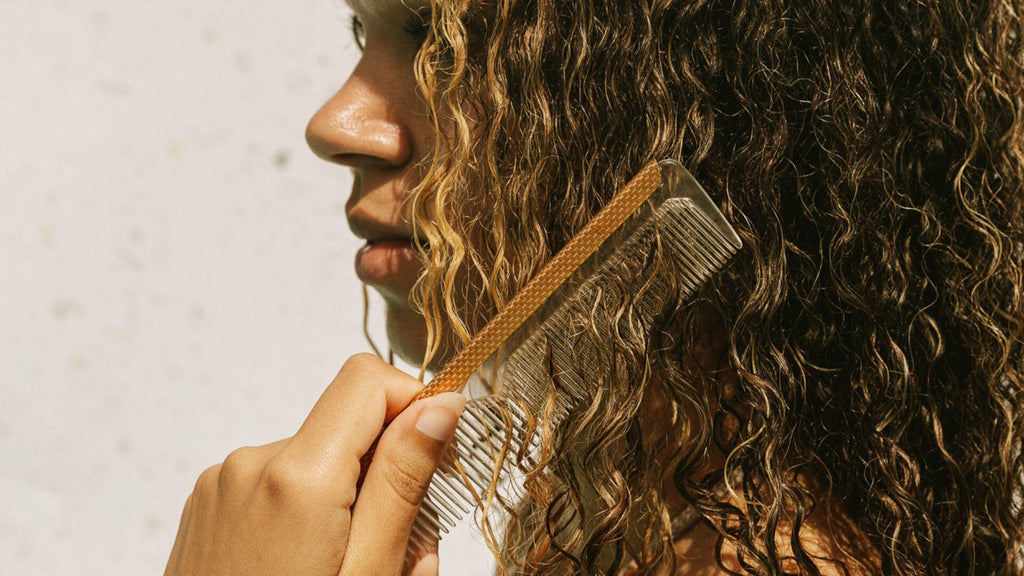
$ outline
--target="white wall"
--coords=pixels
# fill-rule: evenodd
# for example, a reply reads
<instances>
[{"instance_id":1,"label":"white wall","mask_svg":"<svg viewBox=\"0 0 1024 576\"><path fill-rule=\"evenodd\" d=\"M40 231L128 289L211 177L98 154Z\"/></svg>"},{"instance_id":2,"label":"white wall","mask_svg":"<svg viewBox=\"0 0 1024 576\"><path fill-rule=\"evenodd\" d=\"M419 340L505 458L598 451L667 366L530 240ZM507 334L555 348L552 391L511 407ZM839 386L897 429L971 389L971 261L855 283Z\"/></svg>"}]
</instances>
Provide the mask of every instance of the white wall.
<instances>
[{"instance_id":1,"label":"white wall","mask_svg":"<svg viewBox=\"0 0 1024 576\"><path fill-rule=\"evenodd\" d=\"M351 267L358 241L348 232L342 209L352 183L346 169L321 163L304 147L303 132L306 120L345 80L357 57L339 0L276 1L0 0L0 36L6 45L0 63L0 539L1 573L99 575L162 573L182 505L197 475L237 446L267 442L292 434L346 357L368 348L361 335L361 292ZM442 547L442 574L485 574L486 553L467 530ZM379 302L373 320L378 342L383 342Z\"/></svg>"}]
</instances>

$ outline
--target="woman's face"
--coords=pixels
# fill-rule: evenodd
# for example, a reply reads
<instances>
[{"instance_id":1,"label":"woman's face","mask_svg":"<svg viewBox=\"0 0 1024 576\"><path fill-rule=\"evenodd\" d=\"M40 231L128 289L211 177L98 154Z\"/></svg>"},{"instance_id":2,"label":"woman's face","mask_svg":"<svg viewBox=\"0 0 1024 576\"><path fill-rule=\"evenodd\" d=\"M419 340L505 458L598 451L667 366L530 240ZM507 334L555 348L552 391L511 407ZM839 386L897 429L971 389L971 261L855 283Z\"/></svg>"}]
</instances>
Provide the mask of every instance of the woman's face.
<instances>
[{"instance_id":1,"label":"woman's face","mask_svg":"<svg viewBox=\"0 0 1024 576\"><path fill-rule=\"evenodd\" d=\"M351 168L354 175L354 185L346 205L346 215L352 231L368 243L357 252L355 268L360 279L377 290L386 301L388 338L395 353L408 362L416 364L422 361L426 342L426 327L422 318L409 303L409 295L421 268L414 251L409 193L420 179L417 168L432 149L433 139L424 104L417 94L414 67L415 56L424 36L423 22L429 21L429 0L348 0L356 19L354 27L364 48L360 59L352 74L340 89L309 121L306 136L310 147L322 159Z\"/></svg>"}]
</instances>

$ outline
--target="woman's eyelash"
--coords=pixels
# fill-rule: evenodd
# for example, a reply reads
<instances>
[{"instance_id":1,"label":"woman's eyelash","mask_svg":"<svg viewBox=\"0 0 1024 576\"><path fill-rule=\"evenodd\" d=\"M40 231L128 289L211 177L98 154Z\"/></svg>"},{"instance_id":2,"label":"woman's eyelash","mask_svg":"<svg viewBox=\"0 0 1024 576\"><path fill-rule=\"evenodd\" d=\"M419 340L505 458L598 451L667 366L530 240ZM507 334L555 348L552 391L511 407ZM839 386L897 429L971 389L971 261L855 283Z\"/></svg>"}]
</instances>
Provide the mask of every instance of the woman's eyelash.
<instances>
[{"instance_id":1,"label":"woman's eyelash","mask_svg":"<svg viewBox=\"0 0 1024 576\"><path fill-rule=\"evenodd\" d=\"M354 14L353 14L350 21L350 26L355 42L361 52L364 48L365 30L362 21Z\"/></svg>"},{"instance_id":2,"label":"woman's eyelash","mask_svg":"<svg viewBox=\"0 0 1024 576\"><path fill-rule=\"evenodd\" d=\"M421 38L429 30L430 24L426 17L421 13L413 13L405 21L403 25L403 31L414 38ZM363 50L365 45L365 29L362 22L357 15L353 14L350 20L350 28L356 44L360 50Z\"/></svg>"}]
</instances>

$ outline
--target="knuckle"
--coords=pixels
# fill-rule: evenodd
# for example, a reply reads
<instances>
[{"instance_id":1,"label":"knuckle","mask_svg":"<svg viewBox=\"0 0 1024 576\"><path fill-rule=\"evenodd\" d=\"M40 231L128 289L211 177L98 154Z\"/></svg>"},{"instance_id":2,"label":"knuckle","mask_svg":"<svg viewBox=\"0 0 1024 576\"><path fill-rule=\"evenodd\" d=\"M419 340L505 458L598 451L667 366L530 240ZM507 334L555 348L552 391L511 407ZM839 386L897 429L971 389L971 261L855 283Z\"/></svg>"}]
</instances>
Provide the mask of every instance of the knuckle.
<instances>
[{"instance_id":1,"label":"knuckle","mask_svg":"<svg viewBox=\"0 0 1024 576\"><path fill-rule=\"evenodd\" d=\"M196 482L193 492L195 494L202 494L208 491L216 489L218 485L222 464L216 464L208 468L201 473Z\"/></svg>"},{"instance_id":2,"label":"knuckle","mask_svg":"<svg viewBox=\"0 0 1024 576\"><path fill-rule=\"evenodd\" d=\"M408 466L389 459L384 461L383 478L390 488L401 501L412 507L416 507L420 505L430 483L431 473L420 470L410 470Z\"/></svg>"},{"instance_id":3,"label":"knuckle","mask_svg":"<svg viewBox=\"0 0 1024 576\"><path fill-rule=\"evenodd\" d=\"M217 500L217 495L219 491L219 478L222 465L218 463L208 468L201 473L197 479L192 492L188 499L196 507L204 507Z\"/></svg>"},{"instance_id":4,"label":"knuckle","mask_svg":"<svg viewBox=\"0 0 1024 576\"><path fill-rule=\"evenodd\" d=\"M256 449L252 447L242 447L231 452L225 459L220 469L219 476L219 482L223 485L234 485L250 477L254 471L254 464L256 461Z\"/></svg>"},{"instance_id":5,"label":"knuckle","mask_svg":"<svg viewBox=\"0 0 1024 576\"><path fill-rule=\"evenodd\" d=\"M275 458L262 470L258 482L258 488L261 495L269 501L281 502L298 500L309 488L309 478L305 470L299 465L287 459L281 458Z\"/></svg>"},{"instance_id":6,"label":"knuckle","mask_svg":"<svg viewBox=\"0 0 1024 576\"><path fill-rule=\"evenodd\" d=\"M380 358L373 354L365 352L360 352L348 358L343 365L339 373L346 373L351 372L362 373L379 367L383 362Z\"/></svg>"}]
</instances>

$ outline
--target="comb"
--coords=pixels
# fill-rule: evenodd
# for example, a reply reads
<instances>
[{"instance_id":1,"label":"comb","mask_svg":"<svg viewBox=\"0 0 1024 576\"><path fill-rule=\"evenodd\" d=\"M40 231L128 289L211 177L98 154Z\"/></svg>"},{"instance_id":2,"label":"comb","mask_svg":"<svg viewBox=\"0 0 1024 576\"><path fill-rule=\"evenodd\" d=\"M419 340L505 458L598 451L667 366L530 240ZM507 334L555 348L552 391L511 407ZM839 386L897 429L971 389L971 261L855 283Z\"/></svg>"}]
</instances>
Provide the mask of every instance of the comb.
<instances>
[{"instance_id":1,"label":"comb","mask_svg":"<svg viewBox=\"0 0 1024 576\"><path fill-rule=\"evenodd\" d=\"M605 365L608 340L585 323L601 301L631 301L634 313L628 321L648 332L669 298L687 299L741 247L740 239L693 176L675 159L650 162L632 179L433 378L418 397L424 398L445 392L461 391L472 378L478 378L491 393L468 401L447 454L434 475L410 535L409 555L429 548L473 510L489 488L536 467L540 442L537 434L526 434L539 420L555 427L576 407L590 399L599 380L593 378L595 367Z\"/></svg>"}]
</instances>

